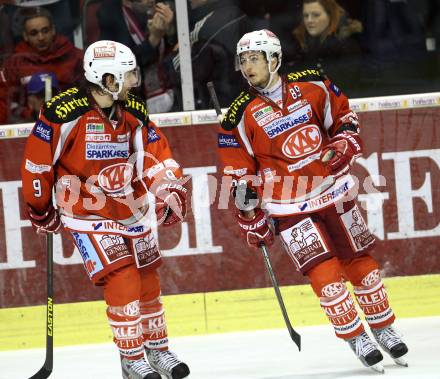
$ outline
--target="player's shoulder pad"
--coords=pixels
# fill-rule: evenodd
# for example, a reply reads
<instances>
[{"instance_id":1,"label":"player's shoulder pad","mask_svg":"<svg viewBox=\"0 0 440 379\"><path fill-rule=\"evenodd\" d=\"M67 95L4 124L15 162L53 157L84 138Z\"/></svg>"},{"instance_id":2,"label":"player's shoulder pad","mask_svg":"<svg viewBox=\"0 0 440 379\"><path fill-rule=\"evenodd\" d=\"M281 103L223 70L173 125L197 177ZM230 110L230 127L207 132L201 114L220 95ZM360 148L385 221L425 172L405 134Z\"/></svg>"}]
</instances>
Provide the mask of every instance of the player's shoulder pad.
<instances>
[{"instance_id":1,"label":"player's shoulder pad","mask_svg":"<svg viewBox=\"0 0 440 379\"><path fill-rule=\"evenodd\" d=\"M247 105L257 96L247 91L242 91L238 97L232 102L221 124L222 128L228 131L233 130L238 124L247 106Z\"/></svg>"},{"instance_id":2,"label":"player's shoulder pad","mask_svg":"<svg viewBox=\"0 0 440 379\"><path fill-rule=\"evenodd\" d=\"M90 101L85 90L81 90L76 87L73 87L56 95L44 104L42 111L46 119L51 122L61 124L74 120L91 109Z\"/></svg>"},{"instance_id":3,"label":"player's shoulder pad","mask_svg":"<svg viewBox=\"0 0 440 379\"><path fill-rule=\"evenodd\" d=\"M132 94L129 94L127 99L124 105L127 112L131 114L142 122L144 126L147 126L149 121L149 115L145 100L142 98Z\"/></svg>"},{"instance_id":4,"label":"player's shoulder pad","mask_svg":"<svg viewBox=\"0 0 440 379\"><path fill-rule=\"evenodd\" d=\"M318 70L314 69L305 69L307 70L292 72L287 74L287 79L288 83L298 82L319 81L323 81L325 78L321 76Z\"/></svg>"}]
</instances>

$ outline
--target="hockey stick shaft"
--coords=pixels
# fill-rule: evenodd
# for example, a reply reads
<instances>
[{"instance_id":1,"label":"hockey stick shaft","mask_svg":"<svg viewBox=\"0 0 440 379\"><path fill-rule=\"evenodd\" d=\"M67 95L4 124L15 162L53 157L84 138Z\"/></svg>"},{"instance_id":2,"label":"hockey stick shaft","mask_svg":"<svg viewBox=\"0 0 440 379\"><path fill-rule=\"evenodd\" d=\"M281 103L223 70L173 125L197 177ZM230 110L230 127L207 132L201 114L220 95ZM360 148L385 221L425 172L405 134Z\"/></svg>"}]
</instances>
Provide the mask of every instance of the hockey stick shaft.
<instances>
[{"instance_id":1,"label":"hockey stick shaft","mask_svg":"<svg viewBox=\"0 0 440 379\"><path fill-rule=\"evenodd\" d=\"M47 291L46 336L46 356L44 364L39 371L29 379L46 379L51 375L53 368L53 234L47 232L46 239L47 267Z\"/></svg>"},{"instance_id":2,"label":"hockey stick shaft","mask_svg":"<svg viewBox=\"0 0 440 379\"><path fill-rule=\"evenodd\" d=\"M209 92L215 110L217 115L218 116L222 114L220 105L215 89L213 82L209 81L211 82L207 82L207 88Z\"/></svg>"},{"instance_id":3,"label":"hockey stick shaft","mask_svg":"<svg viewBox=\"0 0 440 379\"><path fill-rule=\"evenodd\" d=\"M273 270L267 248L263 243L260 247L261 249L265 264L267 270L271 279L281 311L286 325L290 335L292 339L297 346L300 352L301 350L301 336L293 328L290 322L284 302Z\"/></svg>"}]
</instances>

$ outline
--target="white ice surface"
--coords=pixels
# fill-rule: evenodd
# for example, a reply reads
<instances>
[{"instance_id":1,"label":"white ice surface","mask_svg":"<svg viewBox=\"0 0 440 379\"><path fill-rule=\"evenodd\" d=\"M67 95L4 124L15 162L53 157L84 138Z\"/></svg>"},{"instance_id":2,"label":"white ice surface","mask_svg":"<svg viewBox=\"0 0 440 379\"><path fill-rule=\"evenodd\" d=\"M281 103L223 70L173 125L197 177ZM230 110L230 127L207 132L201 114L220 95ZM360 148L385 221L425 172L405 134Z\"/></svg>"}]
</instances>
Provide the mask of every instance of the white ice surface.
<instances>
[{"instance_id":1,"label":"white ice surface","mask_svg":"<svg viewBox=\"0 0 440 379\"><path fill-rule=\"evenodd\" d=\"M170 347L191 367L190 379L350 379L370 379L376 377L386 379L440 379L440 317L412 319L398 319L396 324L410 350L407 356L408 368L398 366L386 355L384 359L385 374L383 375L366 368L357 360L347 344L335 337L329 325L296 329L302 336L302 352L298 351L285 329L173 338ZM56 348L54 354L54 369L51 378L62 379L121 379L119 360L115 345L110 344L88 345ZM0 379L27 379L43 365L45 349L0 352Z\"/></svg>"}]
</instances>

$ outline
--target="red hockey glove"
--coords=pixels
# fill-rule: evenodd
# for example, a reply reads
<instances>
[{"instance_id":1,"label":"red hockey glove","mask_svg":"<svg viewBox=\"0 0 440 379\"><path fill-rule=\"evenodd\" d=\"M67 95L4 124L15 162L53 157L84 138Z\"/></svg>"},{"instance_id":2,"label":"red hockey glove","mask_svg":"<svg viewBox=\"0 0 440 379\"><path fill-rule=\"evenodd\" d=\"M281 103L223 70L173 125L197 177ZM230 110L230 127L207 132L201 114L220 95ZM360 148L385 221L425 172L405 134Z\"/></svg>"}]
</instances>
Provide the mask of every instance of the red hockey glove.
<instances>
[{"instance_id":1,"label":"red hockey glove","mask_svg":"<svg viewBox=\"0 0 440 379\"><path fill-rule=\"evenodd\" d=\"M166 227L177 223L183 221L186 215L187 209L186 201L187 189L177 182L175 183L167 183L159 185L156 191L156 206L155 210L156 212L158 225L162 225Z\"/></svg>"},{"instance_id":2,"label":"red hockey glove","mask_svg":"<svg viewBox=\"0 0 440 379\"><path fill-rule=\"evenodd\" d=\"M30 207L28 207L28 214L34 230L38 234L44 235L48 233L58 233L60 229L61 225L61 221L58 213L51 203L49 207L44 214L40 215L34 210Z\"/></svg>"},{"instance_id":3,"label":"red hockey glove","mask_svg":"<svg viewBox=\"0 0 440 379\"><path fill-rule=\"evenodd\" d=\"M238 221L239 226L241 230L241 234L246 237L247 242L249 246L254 247L258 247L263 244L267 246L271 246L274 241L274 236L272 230L270 229L268 221L263 211L259 208L255 210L255 213L251 220L246 218L239 212L236 217Z\"/></svg>"},{"instance_id":4,"label":"red hockey glove","mask_svg":"<svg viewBox=\"0 0 440 379\"><path fill-rule=\"evenodd\" d=\"M359 136L357 133L343 132L338 134L330 140L330 144L324 148L321 154L321 159L328 169L330 174L335 176L339 176L347 173L356 158L360 156L362 152L362 144Z\"/></svg>"}]
</instances>

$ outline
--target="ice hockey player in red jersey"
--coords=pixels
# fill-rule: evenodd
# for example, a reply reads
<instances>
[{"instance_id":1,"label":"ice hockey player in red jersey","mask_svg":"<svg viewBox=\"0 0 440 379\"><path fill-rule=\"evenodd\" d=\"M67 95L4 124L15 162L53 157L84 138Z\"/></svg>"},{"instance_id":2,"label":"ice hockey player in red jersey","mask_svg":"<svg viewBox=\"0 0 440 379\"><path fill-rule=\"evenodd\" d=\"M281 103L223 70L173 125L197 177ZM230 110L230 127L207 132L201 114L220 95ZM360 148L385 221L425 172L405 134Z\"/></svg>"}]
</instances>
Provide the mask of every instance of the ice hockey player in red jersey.
<instances>
[{"instance_id":1,"label":"ice hockey player in red jersey","mask_svg":"<svg viewBox=\"0 0 440 379\"><path fill-rule=\"evenodd\" d=\"M160 284L157 269L161 262L161 255L149 221L155 211L159 223L166 227L181 222L185 215L187 190L184 186L180 166L173 158L166 138L149 119L144 100L130 94L130 89L139 85L140 77L134 54L126 45L111 41L98 41L89 46L84 55L85 82L83 86L66 90L45 103L26 145L22 166L23 193L29 218L37 233L57 233L62 223L70 234L83 259L85 268L92 282L102 287L107 305L107 317L120 353L123 379L161 379L161 374L169 378L183 378L189 375L189 367L168 349L167 329L160 294ZM55 190L56 208L52 203Z\"/></svg>"},{"instance_id":2,"label":"ice hockey player in red jersey","mask_svg":"<svg viewBox=\"0 0 440 379\"><path fill-rule=\"evenodd\" d=\"M355 307L355 302L345 283L350 280L354 288L354 295L379 346L399 364L406 365L402 357L409 350L392 326L395 319L380 275L378 262L368 253L375 242L351 194L356 183L349 173L353 160L363 152L357 115L349 107L348 100L340 89L313 69L290 73L284 76L278 75L282 54L280 40L270 30L258 30L244 35L237 44L237 64L249 86L248 90L241 92L222 119L218 137L218 146L224 174L232 176L234 201L239 209L236 216L239 228L250 246L271 245L275 235L279 235L287 252L298 270L307 276L324 312L333 326L336 336L346 341L364 365L383 372L381 352L367 333Z\"/></svg>"}]
</instances>

